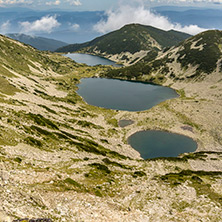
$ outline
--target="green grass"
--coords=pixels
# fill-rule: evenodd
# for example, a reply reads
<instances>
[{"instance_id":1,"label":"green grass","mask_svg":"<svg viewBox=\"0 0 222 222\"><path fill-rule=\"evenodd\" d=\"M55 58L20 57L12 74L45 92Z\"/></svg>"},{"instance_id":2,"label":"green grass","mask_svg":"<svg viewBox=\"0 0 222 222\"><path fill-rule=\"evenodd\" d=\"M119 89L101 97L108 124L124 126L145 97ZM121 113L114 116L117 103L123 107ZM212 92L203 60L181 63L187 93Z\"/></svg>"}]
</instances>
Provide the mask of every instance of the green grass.
<instances>
[{"instance_id":1,"label":"green grass","mask_svg":"<svg viewBox=\"0 0 222 222\"><path fill-rule=\"evenodd\" d=\"M48 107L44 105L38 105L41 107L45 109L49 112L55 114L56 114L56 112Z\"/></svg>"},{"instance_id":2,"label":"green grass","mask_svg":"<svg viewBox=\"0 0 222 222\"><path fill-rule=\"evenodd\" d=\"M144 59L133 65L116 69L112 69L108 70L102 74L102 77L111 78L112 78L141 81L152 83L161 84L165 82L166 80L165 75L168 74L168 70L167 70L165 65L166 59L156 60L155 59L156 54L154 54L152 58L151 57L149 62ZM157 71L157 70L161 68L160 72L154 76L150 74Z\"/></svg>"},{"instance_id":3,"label":"green grass","mask_svg":"<svg viewBox=\"0 0 222 222\"><path fill-rule=\"evenodd\" d=\"M74 44L63 47L57 50L60 52L72 52L80 50L89 52L94 53L93 49L96 48L102 53L105 52L109 54L119 54L122 52L128 52L133 53L137 52L141 50L153 50L158 51L157 47L153 47L152 42L150 36L156 40L162 48L176 44L185 39L189 37L189 35L183 33L172 31L165 31L149 26L142 25L136 24L131 24L125 26L118 30L107 34L97 38L89 42L81 44Z\"/></svg>"},{"instance_id":4,"label":"green grass","mask_svg":"<svg viewBox=\"0 0 222 222\"><path fill-rule=\"evenodd\" d=\"M109 168L104 165L99 163L92 163L94 164L89 164L89 166L96 168L96 169L101 171L106 174L110 174L112 172L108 169Z\"/></svg>"},{"instance_id":5,"label":"green grass","mask_svg":"<svg viewBox=\"0 0 222 222\"><path fill-rule=\"evenodd\" d=\"M43 138L44 144L48 144L49 145L50 143L54 145L61 143L61 141L69 143L70 147L75 146L79 151L83 151L96 154L97 155L101 155L105 156L108 155L112 155L111 151L110 150L105 148L94 141L93 140L75 135L62 130L60 131L50 131L42 128L38 126L33 125L29 127L25 126L24 128L28 134L33 134L33 132L36 136L40 136ZM42 147L42 142L33 138L33 137L28 136L25 140L26 143L40 147Z\"/></svg>"},{"instance_id":6,"label":"green grass","mask_svg":"<svg viewBox=\"0 0 222 222\"><path fill-rule=\"evenodd\" d=\"M81 184L70 178L66 178L65 180L59 180L54 182L53 185L54 189L57 191L63 192L66 191L71 191L73 190L79 192L85 192L83 193L87 192L87 190L84 185Z\"/></svg>"},{"instance_id":7,"label":"green grass","mask_svg":"<svg viewBox=\"0 0 222 222\"><path fill-rule=\"evenodd\" d=\"M40 126L45 126L52 129L57 129L57 130L59 129L57 125L50 120L44 117L40 114L38 114L28 113L27 117L32 120L37 124Z\"/></svg>"},{"instance_id":8,"label":"green grass","mask_svg":"<svg viewBox=\"0 0 222 222\"><path fill-rule=\"evenodd\" d=\"M24 139L24 141L28 144L33 146L42 147L42 142L30 136Z\"/></svg>"},{"instance_id":9,"label":"green grass","mask_svg":"<svg viewBox=\"0 0 222 222\"><path fill-rule=\"evenodd\" d=\"M87 128L102 129L104 128L100 126L95 124L88 121L83 120L79 120L77 123L77 125Z\"/></svg>"},{"instance_id":10,"label":"green grass","mask_svg":"<svg viewBox=\"0 0 222 222\"><path fill-rule=\"evenodd\" d=\"M170 206L174 209L178 209L176 210L182 213L183 212L185 212L183 211L187 208L191 208L192 207L191 204L185 201L179 201L181 202L175 201L177 202L172 202L174 203Z\"/></svg>"},{"instance_id":11,"label":"green grass","mask_svg":"<svg viewBox=\"0 0 222 222\"><path fill-rule=\"evenodd\" d=\"M15 93L21 91L18 89L13 85L8 82L8 80L7 80L3 77L0 76L0 92L7 95L14 95Z\"/></svg>"},{"instance_id":12,"label":"green grass","mask_svg":"<svg viewBox=\"0 0 222 222\"><path fill-rule=\"evenodd\" d=\"M0 66L0 75L8 77L15 77L15 75L11 73L11 72L4 68L5 67Z\"/></svg>"},{"instance_id":13,"label":"green grass","mask_svg":"<svg viewBox=\"0 0 222 222\"><path fill-rule=\"evenodd\" d=\"M132 176L135 178L140 177L146 176L146 173L142 171L135 171Z\"/></svg>"},{"instance_id":14,"label":"green grass","mask_svg":"<svg viewBox=\"0 0 222 222\"><path fill-rule=\"evenodd\" d=\"M19 157L15 157L17 158L14 158L14 161L20 164L22 161L23 160Z\"/></svg>"},{"instance_id":15,"label":"green grass","mask_svg":"<svg viewBox=\"0 0 222 222\"><path fill-rule=\"evenodd\" d=\"M127 167L126 166L115 161L111 161L107 158L105 158L102 160L105 164L110 165L117 167L119 167L125 169L129 169L131 168Z\"/></svg>"},{"instance_id":16,"label":"green grass","mask_svg":"<svg viewBox=\"0 0 222 222\"><path fill-rule=\"evenodd\" d=\"M162 181L169 183L172 186L177 186L186 182L187 181L189 181L189 186L193 187L196 191L198 196L199 195L206 195L210 200L215 202L218 204L222 205L222 195L217 193L211 189L211 185L214 180L219 179L221 180L222 176L222 172L214 171L216 172L200 171L182 170L184 171L182 171L178 173L171 173L164 175L160 177Z\"/></svg>"},{"instance_id":17,"label":"green grass","mask_svg":"<svg viewBox=\"0 0 222 222\"><path fill-rule=\"evenodd\" d=\"M115 118L107 120L107 123L113 126L114 127L118 127L118 123L117 119L113 119Z\"/></svg>"},{"instance_id":18,"label":"green grass","mask_svg":"<svg viewBox=\"0 0 222 222\"><path fill-rule=\"evenodd\" d=\"M109 78L115 78L133 80L137 80L151 82L161 84L165 82L165 75L170 74L170 77L176 80L193 80L202 80L206 75L211 73L215 70L217 66L217 62L221 56L222 34L219 30L211 30L199 34L188 39L182 42L176 46L180 47L177 53L178 57L176 62L181 63L181 74L171 72L168 65L174 61L170 56L172 54L171 50L167 55L160 59L156 59L156 54L155 50L147 55L147 56L137 63L131 66L121 68L117 69L111 69L104 73L103 76ZM183 76L183 72L187 70L191 66L197 67L196 72L192 75L188 77ZM192 48L191 45L195 42L197 42L195 48L203 44L203 50ZM155 74L154 76L150 74Z\"/></svg>"},{"instance_id":19,"label":"green grass","mask_svg":"<svg viewBox=\"0 0 222 222\"><path fill-rule=\"evenodd\" d=\"M53 133L44 129L43 129L40 127L38 127L33 125L29 128L34 131L35 131L41 135L49 136L53 138L55 138L53 135Z\"/></svg>"},{"instance_id":20,"label":"green grass","mask_svg":"<svg viewBox=\"0 0 222 222\"><path fill-rule=\"evenodd\" d=\"M162 157L154 158L146 160L146 161L150 162L151 161L161 161L178 162L188 162L190 160L199 160L206 161L206 159L208 156L208 154L218 154L219 156L219 153L215 152L196 152L194 153L182 154L181 156L177 157Z\"/></svg>"},{"instance_id":21,"label":"green grass","mask_svg":"<svg viewBox=\"0 0 222 222\"><path fill-rule=\"evenodd\" d=\"M195 75L197 76L201 74L203 72L208 74L214 71L216 67L217 62L221 55L221 52L219 46L222 42L222 33L219 31L215 30L211 30L199 34L191 38L190 39L189 41L185 41L182 45L184 48L176 54L179 54L178 61L181 63L182 67L188 67L190 63L192 66L198 65L197 71ZM201 46L199 45L204 45L203 49L202 50L196 49L191 49L191 43L198 41L198 42L195 47Z\"/></svg>"},{"instance_id":22,"label":"green grass","mask_svg":"<svg viewBox=\"0 0 222 222\"><path fill-rule=\"evenodd\" d=\"M109 184L113 181L115 181L114 177L115 173L110 170L109 169L109 168L102 164L98 163L95 163L87 165L90 167L90 168L88 172L84 173L85 180L84 180L87 185L88 183L88 187L93 187L98 189L96 190L100 189L100 194L101 192L100 185L103 186L107 183ZM111 186L110 189L106 190L106 192L103 188L103 193L108 193L112 191Z\"/></svg>"},{"instance_id":23,"label":"green grass","mask_svg":"<svg viewBox=\"0 0 222 222\"><path fill-rule=\"evenodd\" d=\"M11 129L3 127L0 126L0 145L9 145L13 146L17 145L18 141L18 139L21 139L21 136L15 131Z\"/></svg>"},{"instance_id":24,"label":"green grass","mask_svg":"<svg viewBox=\"0 0 222 222\"><path fill-rule=\"evenodd\" d=\"M76 187L81 188L81 184L80 184L72 179L71 178L67 178L63 181L66 183Z\"/></svg>"}]
</instances>

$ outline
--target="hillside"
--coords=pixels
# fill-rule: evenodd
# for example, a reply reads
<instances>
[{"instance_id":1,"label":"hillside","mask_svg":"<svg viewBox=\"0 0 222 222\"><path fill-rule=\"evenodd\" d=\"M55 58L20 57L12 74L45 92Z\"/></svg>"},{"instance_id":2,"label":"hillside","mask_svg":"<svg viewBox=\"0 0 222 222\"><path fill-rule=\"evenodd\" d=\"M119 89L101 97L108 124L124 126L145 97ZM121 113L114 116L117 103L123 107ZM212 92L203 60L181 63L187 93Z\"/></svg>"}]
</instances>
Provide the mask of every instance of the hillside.
<instances>
[{"instance_id":1,"label":"hillside","mask_svg":"<svg viewBox=\"0 0 222 222\"><path fill-rule=\"evenodd\" d=\"M68 44L64 42L52 39L42 37L34 36L27 35L18 33L15 33L11 34L7 34L7 36L11 38L19 41L32 46L37 49L45 51L55 51L57 48L67 46L65 45L69 45Z\"/></svg>"},{"instance_id":2,"label":"hillside","mask_svg":"<svg viewBox=\"0 0 222 222\"><path fill-rule=\"evenodd\" d=\"M222 42L222 32L217 30L211 30L199 34L188 39L180 43L180 44L162 52L157 57L152 60L145 60L145 58L140 62L132 66L124 68L117 70L112 70L105 75L108 77L114 77L132 79L152 81L160 82L166 80L166 77L176 80L196 80L205 78L208 75L214 72L222 72L221 66L222 52L221 48Z\"/></svg>"},{"instance_id":3,"label":"hillside","mask_svg":"<svg viewBox=\"0 0 222 222\"><path fill-rule=\"evenodd\" d=\"M166 101L146 111L140 112L132 112L113 110L108 110L86 104L76 92L78 84L81 78L100 76L102 73L106 73L109 68L101 66L90 67L76 63L69 59L58 54L38 51L29 46L0 35L0 221L28 221L22 218L36 219L48 221L59 222L92 221L102 222L107 221L167 221L196 221L200 219L207 221L222 221L221 193L222 167L221 113L222 107L221 100L222 96L221 75L216 72L199 83L171 82L171 86L178 91L181 97ZM151 129L168 131L182 134L193 138L198 144L197 152L184 154L176 158L161 158L146 160L141 159L139 153L130 147L127 142L127 138L137 131ZM123 128L118 125L119 120L125 119L133 120L133 124Z\"/></svg>"},{"instance_id":4,"label":"hillside","mask_svg":"<svg viewBox=\"0 0 222 222\"><path fill-rule=\"evenodd\" d=\"M157 52L163 48L172 46L177 44L186 38L190 37L190 35L183 33L171 30L172 31L165 31L149 26L142 25L138 24L131 24L127 25L120 29L97 38L89 42L81 44L74 44L63 47L56 50L58 52L72 52L79 51L83 52L102 56L108 58L117 62L121 62L127 64L131 64L136 62L146 55L150 53Z\"/></svg>"}]
</instances>

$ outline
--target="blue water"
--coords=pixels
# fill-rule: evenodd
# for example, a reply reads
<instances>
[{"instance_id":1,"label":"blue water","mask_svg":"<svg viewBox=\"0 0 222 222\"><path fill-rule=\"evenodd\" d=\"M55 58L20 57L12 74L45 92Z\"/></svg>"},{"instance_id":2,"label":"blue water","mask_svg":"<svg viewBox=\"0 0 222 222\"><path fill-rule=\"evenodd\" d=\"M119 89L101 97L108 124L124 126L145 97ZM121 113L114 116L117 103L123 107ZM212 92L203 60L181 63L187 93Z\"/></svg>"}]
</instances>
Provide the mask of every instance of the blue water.
<instances>
[{"instance_id":1,"label":"blue water","mask_svg":"<svg viewBox=\"0 0 222 222\"><path fill-rule=\"evenodd\" d=\"M195 141L188 137L179 134L175 134L167 132L161 131L142 131L134 134L128 138L128 143L136 150L140 153L142 158L145 159L155 158L160 157L176 157L180 154L190 152L194 152L197 148L197 144Z\"/></svg>"},{"instance_id":2,"label":"blue water","mask_svg":"<svg viewBox=\"0 0 222 222\"><path fill-rule=\"evenodd\" d=\"M108 59L107 59L97 56L87 54L75 53L70 53L65 55L66 56L72 59L78 63L84 63L90 66L101 65L111 65L115 67L122 67L122 65L118 64L117 64L114 62Z\"/></svg>"},{"instance_id":3,"label":"blue water","mask_svg":"<svg viewBox=\"0 0 222 222\"><path fill-rule=\"evenodd\" d=\"M146 83L129 81L118 80L114 79L94 78L84 78L86 79L81 79L81 83L77 86L79 88L77 92L88 104L109 109L119 110L134 111L138 111L147 110L165 100L178 97L178 95L173 89L166 87Z\"/></svg>"},{"instance_id":4,"label":"blue water","mask_svg":"<svg viewBox=\"0 0 222 222\"><path fill-rule=\"evenodd\" d=\"M131 125L135 122L131 120L122 119L124 120L120 120L118 124L119 124L119 126L123 128L127 126Z\"/></svg>"}]
</instances>

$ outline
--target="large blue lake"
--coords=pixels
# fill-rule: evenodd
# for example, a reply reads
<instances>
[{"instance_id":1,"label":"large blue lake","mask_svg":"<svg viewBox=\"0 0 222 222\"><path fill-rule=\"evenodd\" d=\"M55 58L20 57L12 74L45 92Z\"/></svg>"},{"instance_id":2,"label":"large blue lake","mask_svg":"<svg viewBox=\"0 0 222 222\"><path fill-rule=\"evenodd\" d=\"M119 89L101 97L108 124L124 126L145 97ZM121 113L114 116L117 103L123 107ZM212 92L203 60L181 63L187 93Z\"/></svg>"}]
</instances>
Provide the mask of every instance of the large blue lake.
<instances>
[{"instance_id":1,"label":"large blue lake","mask_svg":"<svg viewBox=\"0 0 222 222\"><path fill-rule=\"evenodd\" d=\"M115 67L122 67L122 65L117 64L114 62L108 59L107 59L97 56L87 54L75 53L69 53L64 56L66 56L72 59L78 63L84 63L90 66L101 65L111 65Z\"/></svg>"},{"instance_id":2,"label":"large blue lake","mask_svg":"<svg viewBox=\"0 0 222 222\"><path fill-rule=\"evenodd\" d=\"M132 111L141 111L149 109L165 100L175 98L179 96L173 89L166 87L146 83L129 81L119 80L114 79L94 78L83 78L78 86L79 90L77 92L88 104L96 106L103 107L109 109L121 110Z\"/></svg>"},{"instance_id":3,"label":"large blue lake","mask_svg":"<svg viewBox=\"0 0 222 222\"><path fill-rule=\"evenodd\" d=\"M180 154L184 153L193 152L197 149L197 143L192 139L188 137L179 134L175 134L167 132L161 131L142 131L134 134L128 138L128 143L136 150L140 153L142 158L145 159L161 157L176 157Z\"/></svg>"},{"instance_id":4,"label":"large blue lake","mask_svg":"<svg viewBox=\"0 0 222 222\"><path fill-rule=\"evenodd\" d=\"M109 109L132 111L138 111L147 110L160 103L166 100L178 97L178 94L171 88L145 83L112 79L96 78L86 78L81 80L80 84L78 86L78 93L88 104ZM129 144L141 154L141 157L145 159L159 157L175 157L182 153L195 151L197 148L197 144L195 141L188 137L177 134L159 131L142 131L131 136L128 140ZM122 128L123 127L133 123L132 121L128 120L123 122Z\"/></svg>"}]
</instances>

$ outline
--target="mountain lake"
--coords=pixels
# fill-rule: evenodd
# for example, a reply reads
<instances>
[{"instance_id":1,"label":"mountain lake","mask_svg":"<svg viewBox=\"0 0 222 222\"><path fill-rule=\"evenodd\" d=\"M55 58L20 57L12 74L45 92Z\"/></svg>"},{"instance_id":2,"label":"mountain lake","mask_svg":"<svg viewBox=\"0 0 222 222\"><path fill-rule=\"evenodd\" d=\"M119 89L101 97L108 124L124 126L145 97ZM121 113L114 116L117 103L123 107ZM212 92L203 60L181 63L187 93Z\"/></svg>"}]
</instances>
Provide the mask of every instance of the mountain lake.
<instances>
[{"instance_id":1,"label":"mountain lake","mask_svg":"<svg viewBox=\"0 0 222 222\"><path fill-rule=\"evenodd\" d=\"M176 157L180 154L184 153L193 152L197 149L197 143L192 139L188 137L178 134L171 133L162 131L156 131L152 130L154 131L141 131L136 133L132 135L128 138L128 142L134 149L138 151L143 159L148 159L160 157Z\"/></svg>"},{"instance_id":2,"label":"mountain lake","mask_svg":"<svg viewBox=\"0 0 222 222\"><path fill-rule=\"evenodd\" d=\"M109 109L132 111L140 111L147 110L165 100L178 97L178 95L173 89L166 87L146 83L113 79L95 78L83 78L78 86L78 90L77 92L88 104ZM176 134L160 131L143 131L133 134L128 140L129 144L141 154L141 157L145 159L159 157L175 157L182 153L195 151L197 147L197 143L195 141L188 137ZM130 122L131 125L134 122Z\"/></svg>"},{"instance_id":3,"label":"mountain lake","mask_svg":"<svg viewBox=\"0 0 222 222\"><path fill-rule=\"evenodd\" d=\"M70 53L63 55L66 56L72 59L78 63L84 63L90 66L101 65L111 65L115 67L122 67L122 65L116 63L108 59L107 59L97 56L87 54L77 53Z\"/></svg>"},{"instance_id":4,"label":"mountain lake","mask_svg":"<svg viewBox=\"0 0 222 222\"><path fill-rule=\"evenodd\" d=\"M140 111L147 110L160 103L165 100L175 98L179 96L176 91L170 88L152 84L132 81L119 80L115 79L95 78L83 78L78 86L79 90L77 92L88 104L109 109L119 110L134 111Z\"/></svg>"}]
</instances>

